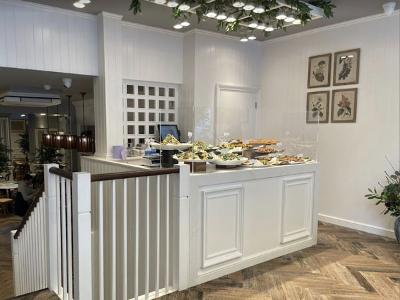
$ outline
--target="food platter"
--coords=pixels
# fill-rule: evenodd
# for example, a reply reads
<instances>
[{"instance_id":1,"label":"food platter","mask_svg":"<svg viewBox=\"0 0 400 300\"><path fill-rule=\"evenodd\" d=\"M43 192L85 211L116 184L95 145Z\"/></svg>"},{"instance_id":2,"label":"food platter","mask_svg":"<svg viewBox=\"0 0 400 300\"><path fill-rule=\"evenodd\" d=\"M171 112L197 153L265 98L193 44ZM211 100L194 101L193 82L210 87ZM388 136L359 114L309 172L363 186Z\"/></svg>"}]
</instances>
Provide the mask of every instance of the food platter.
<instances>
[{"instance_id":1,"label":"food platter","mask_svg":"<svg viewBox=\"0 0 400 300\"><path fill-rule=\"evenodd\" d=\"M150 144L151 147L156 149L159 150L179 150L181 151L186 150L192 147L192 144L190 143L171 144L162 144L154 142Z\"/></svg>"},{"instance_id":2,"label":"food platter","mask_svg":"<svg viewBox=\"0 0 400 300\"><path fill-rule=\"evenodd\" d=\"M230 160L214 159L210 162L213 164L221 166L237 166L241 165L247 161L248 159L249 158L241 157L240 159L236 160Z\"/></svg>"}]
</instances>

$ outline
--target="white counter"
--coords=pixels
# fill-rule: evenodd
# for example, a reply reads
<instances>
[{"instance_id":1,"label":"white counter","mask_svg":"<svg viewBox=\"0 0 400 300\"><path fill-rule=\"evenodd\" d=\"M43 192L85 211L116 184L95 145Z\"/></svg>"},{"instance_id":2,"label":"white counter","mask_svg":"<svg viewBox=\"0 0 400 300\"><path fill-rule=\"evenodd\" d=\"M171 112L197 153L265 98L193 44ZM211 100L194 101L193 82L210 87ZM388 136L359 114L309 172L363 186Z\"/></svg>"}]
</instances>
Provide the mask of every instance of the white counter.
<instances>
[{"instance_id":1,"label":"white counter","mask_svg":"<svg viewBox=\"0 0 400 300\"><path fill-rule=\"evenodd\" d=\"M174 181L173 185L183 185L178 188L185 191L185 197L177 199L174 215L178 220L177 231L179 248L177 252L180 274L180 289L196 285L271 259L292 252L314 245L317 241L317 210L319 167L317 163L259 168L216 169L210 166L205 173L192 173L183 180ZM93 158L83 158L82 163L83 170L93 173L122 171L144 169L140 161L117 161Z\"/></svg>"}]
</instances>

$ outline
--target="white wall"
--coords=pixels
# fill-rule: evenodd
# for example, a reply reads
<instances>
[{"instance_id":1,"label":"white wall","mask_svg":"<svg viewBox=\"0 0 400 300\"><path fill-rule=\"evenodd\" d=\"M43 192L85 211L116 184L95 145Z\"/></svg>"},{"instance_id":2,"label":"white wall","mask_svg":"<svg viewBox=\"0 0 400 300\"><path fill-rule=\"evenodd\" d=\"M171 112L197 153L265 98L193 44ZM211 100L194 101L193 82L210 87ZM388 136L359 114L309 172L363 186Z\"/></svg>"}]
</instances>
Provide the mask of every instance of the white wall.
<instances>
[{"instance_id":1,"label":"white wall","mask_svg":"<svg viewBox=\"0 0 400 300\"><path fill-rule=\"evenodd\" d=\"M183 35L180 33L126 22L122 22L122 56L123 66L122 75L123 79L140 80L144 81L170 83L180 84L184 81L182 76L183 68Z\"/></svg>"},{"instance_id":2,"label":"white wall","mask_svg":"<svg viewBox=\"0 0 400 300\"><path fill-rule=\"evenodd\" d=\"M97 26L96 17L88 14L79 13L52 7L15 0L0 0L0 66L5 67L49 71L90 75L97 75Z\"/></svg>"},{"instance_id":3,"label":"white wall","mask_svg":"<svg viewBox=\"0 0 400 300\"><path fill-rule=\"evenodd\" d=\"M301 117L293 126L304 128L307 87L308 56L361 47L360 84L354 86L359 88L357 122L348 124L321 124L319 132L318 155L321 165L320 212L322 219L328 221L384 235L393 235L393 218L381 215L382 206L376 207L373 201L365 199L367 188L376 185L378 180L383 181L383 172L391 169L384 156L386 156L398 169L399 163L399 27L399 12L394 16L388 17L381 15L353 21L270 41L265 43L262 92L263 98L263 113L265 117L260 124L268 135L280 133L282 113L300 113ZM352 86L340 86L336 89L354 87Z\"/></svg>"},{"instance_id":4,"label":"white wall","mask_svg":"<svg viewBox=\"0 0 400 300\"><path fill-rule=\"evenodd\" d=\"M194 122L195 126L194 133L196 138L210 142L214 142L214 104L217 84L223 84L244 87L260 87L261 79L262 44L256 41L249 43L242 43L236 38L211 33L199 30L193 32L188 34L185 38L191 38L190 35L194 34L194 48L189 51L194 51L193 77L194 85Z\"/></svg>"}]
</instances>

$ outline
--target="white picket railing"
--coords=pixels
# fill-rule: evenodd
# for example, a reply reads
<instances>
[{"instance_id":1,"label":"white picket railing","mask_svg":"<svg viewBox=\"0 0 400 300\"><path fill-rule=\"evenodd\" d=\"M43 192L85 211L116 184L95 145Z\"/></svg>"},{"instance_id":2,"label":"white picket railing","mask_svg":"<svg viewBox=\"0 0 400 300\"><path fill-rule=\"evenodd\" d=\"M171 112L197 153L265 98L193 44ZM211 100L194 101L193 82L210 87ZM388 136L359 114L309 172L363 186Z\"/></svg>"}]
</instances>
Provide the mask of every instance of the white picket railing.
<instances>
[{"instance_id":1,"label":"white picket railing","mask_svg":"<svg viewBox=\"0 0 400 300\"><path fill-rule=\"evenodd\" d=\"M69 173L58 170L56 165L45 165L45 198L40 201L27 222L18 239L13 239L13 252L16 296L48 287L64 300L95 300L109 300L154 299L177 290L181 284L179 278L185 278L187 270L179 264L180 256L180 234L187 229L179 224L179 210L183 200L187 200L187 191L182 191L179 187L189 174L188 166L181 166L179 175L177 170L122 173L95 175L88 173ZM20 271L28 267L29 272Z\"/></svg>"},{"instance_id":2,"label":"white picket railing","mask_svg":"<svg viewBox=\"0 0 400 300\"><path fill-rule=\"evenodd\" d=\"M46 230L47 226L46 219L46 197L44 193L39 199L34 209L30 212L30 216L24 224L22 231L17 234L17 230L11 231L12 260L14 272L14 288L15 296L18 296L47 288L47 245Z\"/></svg>"}]
</instances>

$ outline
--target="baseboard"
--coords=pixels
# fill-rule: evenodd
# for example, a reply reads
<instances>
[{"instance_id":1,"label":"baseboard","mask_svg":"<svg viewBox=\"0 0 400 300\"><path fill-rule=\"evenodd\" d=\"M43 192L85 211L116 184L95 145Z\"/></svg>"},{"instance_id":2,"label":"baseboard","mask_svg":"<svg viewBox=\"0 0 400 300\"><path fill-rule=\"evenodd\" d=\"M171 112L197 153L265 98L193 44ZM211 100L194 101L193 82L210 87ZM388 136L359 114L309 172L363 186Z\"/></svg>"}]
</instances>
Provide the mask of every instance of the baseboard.
<instances>
[{"instance_id":1,"label":"baseboard","mask_svg":"<svg viewBox=\"0 0 400 300\"><path fill-rule=\"evenodd\" d=\"M372 225L354 221L340 218L327 215L319 213L318 217L320 221L330 223L341 226L361 231L369 233L387 237L391 238L395 238L394 231L395 230L391 230L381 227Z\"/></svg>"}]
</instances>

